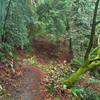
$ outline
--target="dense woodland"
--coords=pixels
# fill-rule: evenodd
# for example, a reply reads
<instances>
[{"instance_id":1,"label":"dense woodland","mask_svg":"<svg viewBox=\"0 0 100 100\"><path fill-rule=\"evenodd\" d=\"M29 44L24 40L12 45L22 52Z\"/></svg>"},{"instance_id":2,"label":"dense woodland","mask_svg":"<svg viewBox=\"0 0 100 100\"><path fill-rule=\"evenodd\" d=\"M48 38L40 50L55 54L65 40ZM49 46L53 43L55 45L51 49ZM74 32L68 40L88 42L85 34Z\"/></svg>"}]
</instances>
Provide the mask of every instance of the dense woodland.
<instances>
[{"instance_id":1,"label":"dense woodland","mask_svg":"<svg viewBox=\"0 0 100 100\"><path fill-rule=\"evenodd\" d=\"M100 100L100 0L0 0L0 100Z\"/></svg>"}]
</instances>

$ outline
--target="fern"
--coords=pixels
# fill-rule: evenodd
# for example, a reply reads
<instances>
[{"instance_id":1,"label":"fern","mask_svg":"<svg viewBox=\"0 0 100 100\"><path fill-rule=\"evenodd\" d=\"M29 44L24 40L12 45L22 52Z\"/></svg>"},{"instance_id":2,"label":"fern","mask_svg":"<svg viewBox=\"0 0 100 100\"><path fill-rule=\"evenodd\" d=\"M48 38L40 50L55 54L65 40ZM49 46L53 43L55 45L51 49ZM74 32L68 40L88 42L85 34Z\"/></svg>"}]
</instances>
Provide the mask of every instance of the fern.
<instances>
[{"instance_id":1,"label":"fern","mask_svg":"<svg viewBox=\"0 0 100 100\"><path fill-rule=\"evenodd\" d=\"M83 88L77 87L73 87L72 90L72 94L76 97L80 97L81 99L82 100L100 100L100 93L99 93L96 91L91 90Z\"/></svg>"},{"instance_id":2,"label":"fern","mask_svg":"<svg viewBox=\"0 0 100 100\"><path fill-rule=\"evenodd\" d=\"M90 84L100 84L100 80L94 79L90 79L92 80L88 80L87 83Z\"/></svg>"}]
</instances>

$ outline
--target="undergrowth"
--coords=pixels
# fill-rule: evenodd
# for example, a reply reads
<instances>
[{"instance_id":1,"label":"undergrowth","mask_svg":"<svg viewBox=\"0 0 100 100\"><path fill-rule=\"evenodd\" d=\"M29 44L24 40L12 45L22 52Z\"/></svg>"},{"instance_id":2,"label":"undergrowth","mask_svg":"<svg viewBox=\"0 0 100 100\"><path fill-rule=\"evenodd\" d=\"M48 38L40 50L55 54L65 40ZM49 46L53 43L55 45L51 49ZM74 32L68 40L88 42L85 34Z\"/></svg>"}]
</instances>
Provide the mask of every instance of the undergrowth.
<instances>
[{"instance_id":1,"label":"undergrowth","mask_svg":"<svg viewBox=\"0 0 100 100\"><path fill-rule=\"evenodd\" d=\"M88 73L82 76L81 80L82 79L85 83L83 83L85 86L81 87L83 86L78 86L78 84L74 84L76 85L74 86L70 89L67 89L65 85L62 84L64 79L70 75L71 73L75 71L75 67L74 69L70 67L72 66L71 65L66 63L62 64L58 64L57 62L52 61L51 60L48 64L44 65L38 63L35 56L31 57L33 58L24 59L24 62L29 64L33 64L32 65L39 68L43 71L47 73L47 76L44 81L46 82L46 85L45 85L47 89L48 93L56 98L57 96L57 100L61 100L63 99L60 99L65 97L65 99L62 100L67 100L66 99L67 96L67 99L70 94L70 98L74 98L76 100L100 100L100 93L99 93L94 89L87 88L92 85L100 84L100 81L96 79L89 75L90 74ZM87 76L88 74L88 77L85 76ZM87 78L89 77L90 79ZM86 83L86 85L84 84Z\"/></svg>"}]
</instances>

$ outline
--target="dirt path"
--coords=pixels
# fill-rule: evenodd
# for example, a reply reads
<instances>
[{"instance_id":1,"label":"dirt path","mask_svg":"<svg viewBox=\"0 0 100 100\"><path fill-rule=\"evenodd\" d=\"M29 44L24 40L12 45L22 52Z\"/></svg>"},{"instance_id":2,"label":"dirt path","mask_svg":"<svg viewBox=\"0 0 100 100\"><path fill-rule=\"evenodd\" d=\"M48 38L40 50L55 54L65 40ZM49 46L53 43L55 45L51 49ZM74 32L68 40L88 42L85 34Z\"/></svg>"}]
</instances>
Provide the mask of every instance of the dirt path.
<instances>
[{"instance_id":1,"label":"dirt path","mask_svg":"<svg viewBox=\"0 0 100 100\"><path fill-rule=\"evenodd\" d=\"M13 100L43 100L40 95L42 95L40 93L41 79L42 78L41 73L39 70L32 68L25 68L21 70L23 71L22 72L21 76L17 77L16 76L16 80L18 84L16 85L19 85L15 87L17 88L12 92L13 98Z\"/></svg>"},{"instance_id":2,"label":"dirt path","mask_svg":"<svg viewBox=\"0 0 100 100\"><path fill-rule=\"evenodd\" d=\"M38 69L29 65L28 65L25 67L26 66L22 67L21 71L20 69L20 74L16 75L15 74L10 76L9 74L9 78L5 73L5 76L2 76L6 78L5 79L3 78L2 82L5 82L2 84L4 84L7 91L9 91L10 95L11 93L12 98L9 100L45 100L42 94L44 92L41 92L44 86L41 84L44 76L44 74Z\"/></svg>"}]
</instances>

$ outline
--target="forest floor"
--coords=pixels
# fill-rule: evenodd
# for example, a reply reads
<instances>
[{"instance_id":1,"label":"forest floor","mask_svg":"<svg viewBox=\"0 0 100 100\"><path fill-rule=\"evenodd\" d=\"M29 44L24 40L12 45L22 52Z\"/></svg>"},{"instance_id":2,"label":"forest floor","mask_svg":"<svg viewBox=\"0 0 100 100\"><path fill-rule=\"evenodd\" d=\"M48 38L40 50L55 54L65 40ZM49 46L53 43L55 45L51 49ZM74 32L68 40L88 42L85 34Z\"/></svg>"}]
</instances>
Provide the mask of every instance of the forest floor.
<instances>
[{"instance_id":1,"label":"forest floor","mask_svg":"<svg viewBox=\"0 0 100 100\"><path fill-rule=\"evenodd\" d=\"M0 96L0 100L52 100L52 99L48 94L46 91L46 89L44 85L43 80L45 76L45 73L40 69L35 66L34 66L27 64L24 63L23 60L25 56L23 51L22 51L18 53L19 55L19 59L17 64L16 62L16 68L14 73L11 69L10 69L7 67L2 67L5 66L1 64L0 67L1 67L0 70L0 86L2 86L0 92L1 92Z\"/></svg>"},{"instance_id":2,"label":"forest floor","mask_svg":"<svg viewBox=\"0 0 100 100\"><path fill-rule=\"evenodd\" d=\"M71 59L69 54L61 51L59 54L55 55L50 54L50 53L48 50L46 53L42 51L42 54L41 52L37 52L38 47L35 52L34 50L34 53L26 55L24 51L18 51L18 62L16 65L15 73L10 70L12 69L5 67L0 67L0 100L71 100L75 100L75 98L73 99L73 96L71 90L69 89L65 91L62 90L62 86L61 88L59 87L56 92L55 95L51 95L47 92L45 80L48 78L46 78L50 73L50 76L54 75L54 77L53 77L55 81L59 81L54 78L57 74L64 74L62 71L62 69L66 68L67 65L66 64L63 66L64 61L69 59ZM91 89L93 89L99 92L100 92L100 85L93 85L93 84L88 87ZM80 80L78 84L85 87L87 85L84 80ZM53 63L58 56L57 62L59 60L61 64L58 63L59 62L55 63L52 67L52 64L49 62L53 60ZM92 77L88 76L87 75L86 80L88 80ZM81 100L78 98L76 98L76 100ZM54 54L56 53L53 50ZM62 68L59 67L60 66L62 66ZM57 68L57 63L58 65L58 67ZM53 57L53 58L50 57L54 56ZM0 66L4 66L2 65L0 65ZM46 50L48 49L47 47ZM55 65L55 69L54 67ZM58 75L57 77L59 77ZM60 57L62 58L59 58ZM57 73L58 72L60 73Z\"/></svg>"},{"instance_id":3,"label":"forest floor","mask_svg":"<svg viewBox=\"0 0 100 100\"><path fill-rule=\"evenodd\" d=\"M0 79L2 82L2 87L3 85L9 94L10 92L9 96L12 97L8 100L44 100L46 99L42 99L41 88L42 90L43 86L41 83L42 77L43 79L43 73L42 75L41 71L36 68L33 68L29 66L31 65L26 65L26 67L24 66L25 67L20 70L15 74L7 74L7 70L6 69L6 74L4 70L0 71L1 73L2 71L0 78L2 79ZM9 99L5 99L1 98L0 100L7 100ZM3 72L3 76L2 74Z\"/></svg>"}]
</instances>

